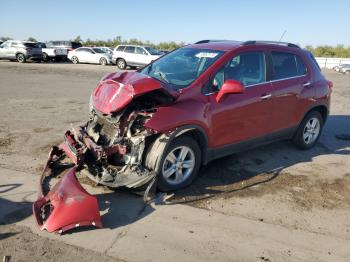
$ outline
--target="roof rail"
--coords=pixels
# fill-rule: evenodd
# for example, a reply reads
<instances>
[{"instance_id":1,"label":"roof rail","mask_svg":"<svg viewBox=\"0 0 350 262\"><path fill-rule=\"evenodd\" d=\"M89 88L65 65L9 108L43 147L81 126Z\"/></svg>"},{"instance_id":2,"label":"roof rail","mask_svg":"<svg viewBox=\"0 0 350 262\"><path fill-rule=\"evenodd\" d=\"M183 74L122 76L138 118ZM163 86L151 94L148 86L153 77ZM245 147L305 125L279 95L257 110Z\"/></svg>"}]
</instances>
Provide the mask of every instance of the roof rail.
<instances>
[{"instance_id":1,"label":"roof rail","mask_svg":"<svg viewBox=\"0 0 350 262\"><path fill-rule=\"evenodd\" d=\"M255 40L249 40L251 41L246 41L242 43L242 45L246 45L263 44L272 44L288 46L288 47L301 48L297 45L292 43L285 42L273 41Z\"/></svg>"},{"instance_id":2,"label":"roof rail","mask_svg":"<svg viewBox=\"0 0 350 262\"><path fill-rule=\"evenodd\" d=\"M214 42L221 42L230 41L228 40L200 40L200 41L193 43L196 44L200 44Z\"/></svg>"}]
</instances>

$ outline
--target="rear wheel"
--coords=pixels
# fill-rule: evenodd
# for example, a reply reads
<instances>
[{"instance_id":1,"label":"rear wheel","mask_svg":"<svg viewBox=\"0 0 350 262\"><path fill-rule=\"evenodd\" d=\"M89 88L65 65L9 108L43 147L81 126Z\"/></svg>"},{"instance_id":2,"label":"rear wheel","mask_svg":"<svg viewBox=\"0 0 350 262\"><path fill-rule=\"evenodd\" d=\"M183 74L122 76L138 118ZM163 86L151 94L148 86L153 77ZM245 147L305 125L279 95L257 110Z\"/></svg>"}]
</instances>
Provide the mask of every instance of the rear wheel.
<instances>
[{"instance_id":1,"label":"rear wheel","mask_svg":"<svg viewBox=\"0 0 350 262\"><path fill-rule=\"evenodd\" d=\"M312 148L317 142L321 134L323 125L323 119L320 113L316 111L312 111L304 118L295 134L293 138L293 142L298 148L306 150Z\"/></svg>"},{"instance_id":2,"label":"rear wheel","mask_svg":"<svg viewBox=\"0 0 350 262\"><path fill-rule=\"evenodd\" d=\"M74 64L78 64L79 62L78 58L75 56L74 55L71 59L71 60Z\"/></svg>"},{"instance_id":3,"label":"rear wheel","mask_svg":"<svg viewBox=\"0 0 350 262\"><path fill-rule=\"evenodd\" d=\"M26 61L25 55L21 53L19 53L18 55L17 53L16 60L21 63L25 63Z\"/></svg>"},{"instance_id":4,"label":"rear wheel","mask_svg":"<svg viewBox=\"0 0 350 262\"><path fill-rule=\"evenodd\" d=\"M101 65L105 65L103 66L107 65L107 60L105 58L101 58L99 62L100 64Z\"/></svg>"},{"instance_id":5,"label":"rear wheel","mask_svg":"<svg viewBox=\"0 0 350 262\"><path fill-rule=\"evenodd\" d=\"M157 186L160 190L164 191L177 190L187 186L193 181L197 174L201 165L201 152L197 143L192 138L185 136L174 139L165 151L165 142L162 142L163 139L157 139L150 147L147 153L145 162L146 166L156 172L158 180Z\"/></svg>"},{"instance_id":6,"label":"rear wheel","mask_svg":"<svg viewBox=\"0 0 350 262\"><path fill-rule=\"evenodd\" d=\"M120 58L118 59L117 59L116 63L118 68L122 70L126 69L127 65L125 60L121 58Z\"/></svg>"},{"instance_id":7,"label":"rear wheel","mask_svg":"<svg viewBox=\"0 0 350 262\"><path fill-rule=\"evenodd\" d=\"M42 58L44 62L48 62L50 59L47 53L43 53L42 56Z\"/></svg>"}]
</instances>

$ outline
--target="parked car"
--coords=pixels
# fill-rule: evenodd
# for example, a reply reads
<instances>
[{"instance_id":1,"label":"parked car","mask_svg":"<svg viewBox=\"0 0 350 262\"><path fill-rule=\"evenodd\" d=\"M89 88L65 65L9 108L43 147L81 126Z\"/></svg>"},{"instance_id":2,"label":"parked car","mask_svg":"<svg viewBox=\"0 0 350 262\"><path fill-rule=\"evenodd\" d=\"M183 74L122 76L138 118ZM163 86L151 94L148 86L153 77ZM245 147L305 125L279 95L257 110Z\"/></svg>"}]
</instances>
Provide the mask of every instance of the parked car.
<instances>
[{"instance_id":1,"label":"parked car","mask_svg":"<svg viewBox=\"0 0 350 262\"><path fill-rule=\"evenodd\" d=\"M215 159L237 152L280 140L289 139L300 149L310 149L317 143L328 115L332 83L324 78L315 59L310 52L288 43L251 41L243 42L201 42L203 43L189 45L167 54L145 67L135 72L126 71L111 73L103 78L92 93L90 99L90 118L85 124L76 129L66 130L62 144L52 147L42 178L38 198L33 204L33 212L39 228L43 230L63 232L78 226L90 226L103 227L96 197L87 193L79 183L75 173L85 174L98 185L113 187L143 188L145 192L144 200L153 185L164 191L176 190L189 185L196 176L201 165L205 165ZM61 180L50 189L49 180L52 174L59 175L59 170L65 170ZM67 171L67 157L72 163L72 167ZM66 205L70 199L80 199L71 205Z\"/></svg>"},{"instance_id":2,"label":"parked car","mask_svg":"<svg viewBox=\"0 0 350 262\"><path fill-rule=\"evenodd\" d=\"M331 68L337 72L341 72L339 71L345 66L347 66L347 64L339 64L341 65L333 66L335 67Z\"/></svg>"},{"instance_id":3,"label":"parked car","mask_svg":"<svg viewBox=\"0 0 350 262\"><path fill-rule=\"evenodd\" d=\"M343 73L344 75L350 68L350 64L344 64L344 66L343 64L341 68L340 66L339 72Z\"/></svg>"},{"instance_id":4,"label":"parked car","mask_svg":"<svg viewBox=\"0 0 350 262\"><path fill-rule=\"evenodd\" d=\"M157 50L153 48L145 46L133 45L119 45L114 49L113 54L113 62L121 69L126 69L127 66L138 67L142 67L146 65L159 58L162 54Z\"/></svg>"},{"instance_id":5,"label":"parked car","mask_svg":"<svg viewBox=\"0 0 350 262\"><path fill-rule=\"evenodd\" d=\"M72 61L74 64L81 63L94 63L104 65L111 64L112 62L112 57L111 55L106 53L102 50L98 48L81 47L69 52L68 55L68 59Z\"/></svg>"},{"instance_id":6,"label":"parked car","mask_svg":"<svg viewBox=\"0 0 350 262\"><path fill-rule=\"evenodd\" d=\"M23 63L27 61L27 60L31 60L37 62L41 62L42 58L42 49L35 42L23 41L11 40L7 40L9 41L6 41L0 45L0 59L12 60L16 60L21 63Z\"/></svg>"},{"instance_id":7,"label":"parked car","mask_svg":"<svg viewBox=\"0 0 350 262\"><path fill-rule=\"evenodd\" d=\"M82 47L82 44L80 42L68 41L51 41L47 43L47 46L52 47L59 47L68 49L68 51L71 51L80 47Z\"/></svg>"},{"instance_id":8,"label":"parked car","mask_svg":"<svg viewBox=\"0 0 350 262\"><path fill-rule=\"evenodd\" d=\"M44 43L40 42L38 42L38 45L41 49L42 47L42 55L43 61L48 61L52 60L59 61L65 61L67 58L68 51L66 48L52 47L48 46Z\"/></svg>"},{"instance_id":9,"label":"parked car","mask_svg":"<svg viewBox=\"0 0 350 262\"><path fill-rule=\"evenodd\" d=\"M190 184L196 176L201 165L205 165L215 159L237 152L280 140L289 139L300 149L310 149L317 143L328 115L331 91L333 84L325 79L314 57L310 52L290 43L253 41L241 42L226 41L222 42L201 41L201 43L185 46L165 55L147 66L135 72L124 72L111 73L104 77L92 93L90 100L91 119L78 130L65 132L65 141L59 147L58 154L64 154L79 166L88 166L88 177L97 183L112 187L140 187L157 176L157 185L160 190L177 190Z\"/></svg>"},{"instance_id":10,"label":"parked car","mask_svg":"<svg viewBox=\"0 0 350 262\"><path fill-rule=\"evenodd\" d=\"M346 67L342 68L342 73L343 73L347 75L349 75L350 73L350 66L348 67Z\"/></svg>"}]
</instances>

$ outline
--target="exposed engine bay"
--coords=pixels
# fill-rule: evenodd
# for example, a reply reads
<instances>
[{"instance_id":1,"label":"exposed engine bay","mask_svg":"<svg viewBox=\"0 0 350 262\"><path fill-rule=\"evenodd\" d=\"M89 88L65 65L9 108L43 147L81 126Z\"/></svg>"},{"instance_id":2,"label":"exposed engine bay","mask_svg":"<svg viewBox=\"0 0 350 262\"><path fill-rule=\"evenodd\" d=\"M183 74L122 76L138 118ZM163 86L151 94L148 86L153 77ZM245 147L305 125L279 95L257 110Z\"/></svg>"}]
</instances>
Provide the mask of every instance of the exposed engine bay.
<instances>
[{"instance_id":1,"label":"exposed engine bay","mask_svg":"<svg viewBox=\"0 0 350 262\"><path fill-rule=\"evenodd\" d=\"M174 97L160 89L159 82L155 82L151 89L134 89L134 85L121 83L112 79L108 79L99 83L91 96L90 103L90 119L83 125L66 131L64 135L64 141L59 145L52 148L41 178L40 190L38 199L33 206L33 212L40 228L50 231L64 231L76 226L85 225L93 225L102 227L96 198L86 192L79 183L75 176L76 172L82 173L97 184L115 188L121 187L136 188L149 184L156 175L154 171L144 166L143 164L147 146L158 136L157 131L146 128L145 124L156 113L157 107L174 101ZM48 181L50 177L58 175L57 166L64 160L68 159L72 167L56 185L50 188ZM69 210L67 206L76 205L75 210L80 210L81 215L75 216L66 216L56 215L62 221L57 224L57 219L52 218L54 214L58 214L58 209ZM117 74L120 79L124 74ZM140 74L135 74L137 79ZM64 199L68 196L69 201ZM86 200L91 204L84 203Z\"/></svg>"}]
</instances>

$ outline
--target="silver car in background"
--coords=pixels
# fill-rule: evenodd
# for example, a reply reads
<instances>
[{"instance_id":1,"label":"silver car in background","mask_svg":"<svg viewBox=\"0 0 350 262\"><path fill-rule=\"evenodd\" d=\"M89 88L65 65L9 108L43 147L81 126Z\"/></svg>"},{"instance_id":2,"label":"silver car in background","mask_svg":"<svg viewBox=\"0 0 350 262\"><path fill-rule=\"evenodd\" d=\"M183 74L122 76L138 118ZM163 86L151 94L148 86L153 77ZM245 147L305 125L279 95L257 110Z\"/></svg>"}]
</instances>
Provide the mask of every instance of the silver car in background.
<instances>
[{"instance_id":1,"label":"silver car in background","mask_svg":"<svg viewBox=\"0 0 350 262\"><path fill-rule=\"evenodd\" d=\"M16 60L21 63L23 63L27 61L28 60L36 61L37 62L41 62L42 58L42 50L38 45L36 42L10 40L6 41L0 45L0 59L10 60L12 61Z\"/></svg>"}]
</instances>

